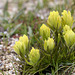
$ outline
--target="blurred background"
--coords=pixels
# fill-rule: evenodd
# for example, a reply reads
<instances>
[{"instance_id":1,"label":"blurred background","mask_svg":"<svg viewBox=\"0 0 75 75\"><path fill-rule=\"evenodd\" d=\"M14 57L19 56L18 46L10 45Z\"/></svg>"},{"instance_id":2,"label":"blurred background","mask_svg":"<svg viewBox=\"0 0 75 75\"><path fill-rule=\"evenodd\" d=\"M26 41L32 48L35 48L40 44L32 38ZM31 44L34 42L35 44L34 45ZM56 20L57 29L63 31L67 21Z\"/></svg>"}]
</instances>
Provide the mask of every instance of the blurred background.
<instances>
[{"instance_id":1,"label":"blurred background","mask_svg":"<svg viewBox=\"0 0 75 75\"><path fill-rule=\"evenodd\" d=\"M46 22L47 19L50 12L51 11L56 10L57 12L58 10L61 16L61 12L64 10L70 10L73 17L75 18L75 0L0 0L0 34L1 36L4 32L6 34L7 32L7 37L9 37L14 34L16 33L23 34L25 33L26 35L27 33L25 30L27 26L31 26L33 30L34 28L34 31L36 27L37 29L37 24L39 28L41 24L45 22ZM22 31L19 31L20 30Z\"/></svg>"}]
</instances>

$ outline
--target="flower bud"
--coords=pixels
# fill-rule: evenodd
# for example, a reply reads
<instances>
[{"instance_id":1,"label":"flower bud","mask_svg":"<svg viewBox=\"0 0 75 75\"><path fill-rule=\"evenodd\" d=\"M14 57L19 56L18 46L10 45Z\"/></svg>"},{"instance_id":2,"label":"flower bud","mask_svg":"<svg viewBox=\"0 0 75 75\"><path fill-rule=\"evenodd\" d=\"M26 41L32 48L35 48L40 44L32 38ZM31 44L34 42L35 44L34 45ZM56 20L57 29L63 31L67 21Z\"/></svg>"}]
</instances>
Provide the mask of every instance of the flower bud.
<instances>
[{"instance_id":1,"label":"flower bud","mask_svg":"<svg viewBox=\"0 0 75 75\"><path fill-rule=\"evenodd\" d=\"M69 30L71 30L70 26L66 25L63 27L64 34Z\"/></svg>"},{"instance_id":2,"label":"flower bud","mask_svg":"<svg viewBox=\"0 0 75 75\"><path fill-rule=\"evenodd\" d=\"M65 25L70 25L68 26L72 27L74 20L73 22L73 17L71 16L71 12L69 10L68 13L65 9L62 13L62 24Z\"/></svg>"},{"instance_id":3,"label":"flower bud","mask_svg":"<svg viewBox=\"0 0 75 75\"><path fill-rule=\"evenodd\" d=\"M24 54L25 52L25 48L24 43L23 43L19 41L17 41L14 46L15 47L13 47L16 53L20 55L20 54Z\"/></svg>"},{"instance_id":4,"label":"flower bud","mask_svg":"<svg viewBox=\"0 0 75 75\"><path fill-rule=\"evenodd\" d=\"M23 56L26 54L26 50L28 46L28 41L29 41L27 36L25 35L24 34L22 38L22 36L18 39L20 40L16 42L13 48L14 48L15 52L20 55Z\"/></svg>"},{"instance_id":5,"label":"flower bud","mask_svg":"<svg viewBox=\"0 0 75 75\"><path fill-rule=\"evenodd\" d=\"M53 38L48 38L48 40L45 40L44 43L44 49L46 50L50 49L48 50L53 50L53 49L55 45Z\"/></svg>"},{"instance_id":6,"label":"flower bud","mask_svg":"<svg viewBox=\"0 0 75 75\"><path fill-rule=\"evenodd\" d=\"M19 43L21 43L19 41L17 42L15 42L15 44L13 48L14 49L16 53L20 55L19 47L21 46ZM19 45L20 45L20 46L19 46Z\"/></svg>"},{"instance_id":7,"label":"flower bud","mask_svg":"<svg viewBox=\"0 0 75 75\"><path fill-rule=\"evenodd\" d=\"M55 29L53 30L61 28L61 18L58 12L59 11L52 11L54 12L50 12L50 14L48 18L47 22L50 28Z\"/></svg>"},{"instance_id":8,"label":"flower bud","mask_svg":"<svg viewBox=\"0 0 75 75\"><path fill-rule=\"evenodd\" d=\"M30 52L29 57L30 62L32 65L33 66L37 63L40 58L40 54L38 49L34 49L33 46Z\"/></svg>"},{"instance_id":9,"label":"flower bud","mask_svg":"<svg viewBox=\"0 0 75 75\"><path fill-rule=\"evenodd\" d=\"M70 46L72 46L75 42L75 33L71 30L69 30L65 33L64 38L65 40L67 45Z\"/></svg>"},{"instance_id":10,"label":"flower bud","mask_svg":"<svg viewBox=\"0 0 75 75\"><path fill-rule=\"evenodd\" d=\"M40 35L42 36L43 40L48 39L49 36L50 38L50 28L48 27L44 24L40 27Z\"/></svg>"},{"instance_id":11,"label":"flower bud","mask_svg":"<svg viewBox=\"0 0 75 75\"><path fill-rule=\"evenodd\" d=\"M28 46L28 43L29 41L27 36L25 35L24 34L22 38L22 35L19 39L19 41L24 42L24 43L27 49Z\"/></svg>"}]
</instances>

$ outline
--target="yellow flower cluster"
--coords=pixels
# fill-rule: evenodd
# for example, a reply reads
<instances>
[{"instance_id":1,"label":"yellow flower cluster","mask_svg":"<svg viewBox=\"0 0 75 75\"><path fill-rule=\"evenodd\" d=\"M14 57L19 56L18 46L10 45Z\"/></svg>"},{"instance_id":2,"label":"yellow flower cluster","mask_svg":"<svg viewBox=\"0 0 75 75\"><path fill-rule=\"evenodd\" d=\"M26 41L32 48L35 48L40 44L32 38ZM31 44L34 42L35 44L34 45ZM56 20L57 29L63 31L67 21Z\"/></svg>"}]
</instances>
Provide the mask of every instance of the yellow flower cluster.
<instances>
[{"instance_id":1,"label":"yellow flower cluster","mask_svg":"<svg viewBox=\"0 0 75 75\"><path fill-rule=\"evenodd\" d=\"M30 52L29 57L29 59L32 66L33 64L33 66L37 63L40 58L40 54L38 49L34 49L33 46Z\"/></svg>"},{"instance_id":2,"label":"yellow flower cluster","mask_svg":"<svg viewBox=\"0 0 75 75\"><path fill-rule=\"evenodd\" d=\"M64 36L64 40L65 38L66 43L68 46L72 46L75 42L75 34L71 29L67 31L66 32Z\"/></svg>"},{"instance_id":3,"label":"yellow flower cluster","mask_svg":"<svg viewBox=\"0 0 75 75\"><path fill-rule=\"evenodd\" d=\"M63 34L64 34L69 30L71 30L70 26L66 25L63 27Z\"/></svg>"},{"instance_id":4,"label":"yellow flower cluster","mask_svg":"<svg viewBox=\"0 0 75 75\"><path fill-rule=\"evenodd\" d=\"M46 50L50 49L48 50L52 50L53 49L55 44L53 38L50 38L50 28L48 27L44 24L40 27L40 34L42 37L44 41L45 39L44 44L44 49Z\"/></svg>"},{"instance_id":5,"label":"yellow flower cluster","mask_svg":"<svg viewBox=\"0 0 75 75\"><path fill-rule=\"evenodd\" d=\"M46 25L43 24L43 25L40 27L40 34L42 36L43 40L46 40L44 41L44 48L45 50L49 50L47 49L48 48L52 50L54 48L54 40L52 38L49 38L50 37L50 28L53 30L55 30L56 29L58 31L60 28L62 32L62 28L63 28L63 35L64 35L64 38L67 44L69 45L72 45L75 41L74 41L75 39L74 38L75 38L75 33L72 31L71 27L73 23L73 17L71 15L70 11L67 12L66 10L65 10L62 12L62 16L59 15L58 11L53 11L53 12L50 12L50 14L48 18L47 23L49 27L46 26ZM72 35L71 37L70 35ZM49 27L51 27L49 28ZM49 38L49 39L48 38ZM59 40L59 39L58 39ZM73 41L72 41L73 40Z\"/></svg>"},{"instance_id":6,"label":"yellow flower cluster","mask_svg":"<svg viewBox=\"0 0 75 75\"><path fill-rule=\"evenodd\" d=\"M50 38L50 28L48 27L44 24L40 27L40 35L42 36L43 40L48 39L49 36Z\"/></svg>"},{"instance_id":7,"label":"yellow flower cluster","mask_svg":"<svg viewBox=\"0 0 75 75\"><path fill-rule=\"evenodd\" d=\"M13 47L16 53L22 57L24 57L25 53L26 55L26 50L28 47L28 43L29 41L27 36L25 35L21 36L19 39L19 41L15 42L15 43L14 47ZM32 48L29 55L30 64L33 66L36 64L40 57L40 54L38 49L34 49L32 46Z\"/></svg>"},{"instance_id":8,"label":"yellow flower cluster","mask_svg":"<svg viewBox=\"0 0 75 75\"><path fill-rule=\"evenodd\" d=\"M16 53L20 55L23 54L21 55L25 55L27 47L28 47L28 43L29 41L27 36L25 35L21 36L19 39L19 41L15 42L15 43L14 47L13 47Z\"/></svg>"},{"instance_id":9,"label":"yellow flower cluster","mask_svg":"<svg viewBox=\"0 0 75 75\"><path fill-rule=\"evenodd\" d=\"M66 25L63 27L63 31L65 32L69 30L71 30L70 26Z\"/></svg>"},{"instance_id":10,"label":"yellow flower cluster","mask_svg":"<svg viewBox=\"0 0 75 75\"><path fill-rule=\"evenodd\" d=\"M67 12L65 9L62 13L62 24L65 25L70 25L68 26L72 27L74 20L73 22L73 17L71 15L70 11Z\"/></svg>"},{"instance_id":11,"label":"yellow flower cluster","mask_svg":"<svg viewBox=\"0 0 75 75\"><path fill-rule=\"evenodd\" d=\"M74 20L73 22L73 17L71 15L70 11L67 12L65 9L62 13L62 16L59 15L58 11L56 11L50 12L50 14L48 18L47 22L50 28L54 30L56 29L60 29L64 27L62 26L69 25L71 27L72 27Z\"/></svg>"},{"instance_id":12,"label":"yellow flower cluster","mask_svg":"<svg viewBox=\"0 0 75 75\"><path fill-rule=\"evenodd\" d=\"M61 18L58 12L59 11L52 11L54 12L50 12L50 14L48 18L47 22L50 28L55 29L59 29L61 26Z\"/></svg>"},{"instance_id":13,"label":"yellow flower cluster","mask_svg":"<svg viewBox=\"0 0 75 75\"><path fill-rule=\"evenodd\" d=\"M44 43L44 49L47 50L50 49L48 50L53 50L53 49L55 45L53 38L48 38L48 40L45 40ZM47 49L47 48L48 48L49 49Z\"/></svg>"},{"instance_id":14,"label":"yellow flower cluster","mask_svg":"<svg viewBox=\"0 0 75 75\"><path fill-rule=\"evenodd\" d=\"M28 46L28 43L29 41L27 36L25 35L24 34L22 38L22 35L19 39L19 41L24 43L27 49Z\"/></svg>"}]
</instances>

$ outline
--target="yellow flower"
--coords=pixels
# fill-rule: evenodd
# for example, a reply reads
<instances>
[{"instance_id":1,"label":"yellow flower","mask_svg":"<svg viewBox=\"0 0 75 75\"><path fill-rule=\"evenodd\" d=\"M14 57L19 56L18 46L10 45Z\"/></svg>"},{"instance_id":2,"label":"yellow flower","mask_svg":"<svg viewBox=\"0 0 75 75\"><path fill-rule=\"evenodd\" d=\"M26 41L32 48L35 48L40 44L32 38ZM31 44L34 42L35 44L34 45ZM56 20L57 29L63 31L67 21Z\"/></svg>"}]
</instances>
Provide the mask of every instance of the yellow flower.
<instances>
[{"instance_id":1,"label":"yellow flower","mask_svg":"<svg viewBox=\"0 0 75 75\"><path fill-rule=\"evenodd\" d=\"M53 30L61 28L61 18L58 12L59 11L52 11L54 12L50 12L50 14L48 18L47 22L50 28L55 29Z\"/></svg>"},{"instance_id":2,"label":"yellow flower","mask_svg":"<svg viewBox=\"0 0 75 75\"><path fill-rule=\"evenodd\" d=\"M53 38L48 38L48 40L45 40L44 43L44 49L46 50L50 49L48 50L53 50L53 49L55 45Z\"/></svg>"},{"instance_id":3,"label":"yellow flower","mask_svg":"<svg viewBox=\"0 0 75 75\"><path fill-rule=\"evenodd\" d=\"M29 57L30 62L32 65L33 66L37 63L40 58L40 54L38 49L34 49L33 46L30 52Z\"/></svg>"},{"instance_id":4,"label":"yellow flower","mask_svg":"<svg viewBox=\"0 0 75 75\"><path fill-rule=\"evenodd\" d=\"M44 43L44 49L47 50L47 45L48 47L47 43L47 40L45 40Z\"/></svg>"},{"instance_id":5,"label":"yellow flower","mask_svg":"<svg viewBox=\"0 0 75 75\"><path fill-rule=\"evenodd\" d=\"M40 28L40 35L42 36L43 40L48 39L49 36L50 38L50 28L48 27L44 24L42 24L42 26Z\"/></svg>"},{"instance_id":6,"label":"yellow flower","mask_svg":"<svg viewBox=\"0 0 75 75\"><path fill-rule=\"evenodd\" d=\"M27 49L28 46L28 43L29 41L27 36L25 35L24 34L22 38L22 35L19 39L19 41L24 42L24 43Z\"/></svg>"},{"instance_id":7,"label":"yellow flower","mask_svg":"<svg viewBox=\"0 0 75 75\"><path fill-rule=\"evenodd\" d=\"M63 27L63 34L64 34L69 30L71 30L70 26L66 25Z\"/></svg>"},{"instance_id":8,"label":"yellow flower","mask_svg":"<svg viewBox=\"0 0 75 75\"><path fill-rule=\"evenodd\" d=\"M15 46L14 44L13 49L14 49L16 53L20 55L19 47L18 43L19 45L19 42L15 42Z\"/></svg>"},{"instance_id":9,"label":"yellow flower","mask_svg":"<svg viewBox=\"0 0 75 75\"><path fill-rule=\"evenodd\" d=\"M65 9L62 13L62 24L65 25L70 25L68 26L72 27L74 20L73 22L73 17L71 16L71 12L69 10L68 13Z\"/></svg>"},{"instance_id":10,"label":"yellow flower","mask_svg":"<svg viewBox=\"0 0 75 75\"><path fill-rule=\"evenodd\" d=\"M17 54L22 55L20 56L24 56L26 52L26 50L28 46L28 41L29 41L27 36L25 35L24 34L22 38L22 35L19 39L19 41L15 42L15 46L14 44L13 48Z\"/></svg>"},{"instance_id":11,"label":"yellow flower","mask_svg":"<svg viewBox=\"0 0 75 75\"><path fill-rule=\"evenodd\" d=\"M65 40L67 45L70 46L72 46L75 42L75 33L71 30L69 30L65 33L64 38Z\"/></svg>"},{"instance_id":12,"label":"yellow flower","mask_svg":"<svg viewBox=\"0 0 75 75\"><path fill-rule=\"evenodd\" d=\"M15 47L13 47L16 53L20 55L20 54L24 54L25 52L25 48L24 43L23 43L19 41L17 41L14 46Z\"/></svg>"}]
</instances>

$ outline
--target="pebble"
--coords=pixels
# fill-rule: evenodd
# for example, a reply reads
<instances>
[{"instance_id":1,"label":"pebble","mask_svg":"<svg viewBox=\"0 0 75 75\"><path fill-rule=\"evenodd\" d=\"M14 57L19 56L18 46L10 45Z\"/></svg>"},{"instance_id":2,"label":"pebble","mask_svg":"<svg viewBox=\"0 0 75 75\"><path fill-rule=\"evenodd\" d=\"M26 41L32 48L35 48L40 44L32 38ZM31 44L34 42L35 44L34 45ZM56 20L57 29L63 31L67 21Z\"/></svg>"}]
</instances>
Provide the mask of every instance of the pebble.
<instances>
[{"instance_id":1,"label":"pebble","mask_svg":"<svg viewBox=\"0 0 75 75\"><path fill-rule=\"evenodd\" d=\"M2 45L0 45L0 48L4 46Z\"/></svg>"},{"instance_id":2,"label":"pebble","mask_svg":"<svg viewBox=\"0 0 75 75\"><path fill-rule=\"evenodd\" d=\"M16 60L16 61L20 61L18 57Z\"/></svg>"}]
</instances>

